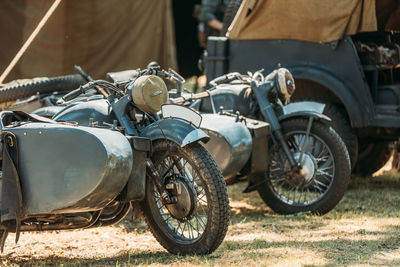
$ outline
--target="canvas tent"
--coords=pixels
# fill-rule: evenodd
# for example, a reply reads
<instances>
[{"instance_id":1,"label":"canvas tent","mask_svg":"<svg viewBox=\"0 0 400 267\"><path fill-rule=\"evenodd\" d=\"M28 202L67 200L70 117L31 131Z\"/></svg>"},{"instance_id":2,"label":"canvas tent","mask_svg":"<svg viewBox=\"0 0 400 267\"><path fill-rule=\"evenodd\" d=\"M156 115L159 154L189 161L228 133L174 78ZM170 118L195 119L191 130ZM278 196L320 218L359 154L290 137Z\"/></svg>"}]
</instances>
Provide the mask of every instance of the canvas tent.
<instances>
[{"instance_id":1,"label":"canvas tent","mask_svg":"<svg viewBox=\"0 0 400 267\"><path fill-rule=\"evenodd\" d=\"M399 1L395 0L351 0L250 0L244 0L228 32L228 37L231 39L246 40L251 39L294 39L317 42L328 42L338 40L347 35L351 35L361 32L375 31L378 29L376 13L379 21L384 14L386 17L384 24L390 28L395 28L399 26ZM386 8L390 12L385 12Z\"/></svg>"},{"instance_id":2,"label":"canvas tent","mask_svg":"<svg viewBox=\"0 0 400 267\"><path fill-rule=\"evenodd\" d=\"M176 68L176 59L174 29L172 14L172 5L170 0L87 0L83 1L71 0L63 0L37 37L5 81L20 78L27 78L41 76L51 76L62 75L74 72L73 65L81 65L92 77L104 78L105 73L109 72L146 66L149 61L156 60L164 67L171 67ZM49 0L0 0L0 7L0 72L2 72L34 29L53 2Z\"/></svg>"}]
</instances>

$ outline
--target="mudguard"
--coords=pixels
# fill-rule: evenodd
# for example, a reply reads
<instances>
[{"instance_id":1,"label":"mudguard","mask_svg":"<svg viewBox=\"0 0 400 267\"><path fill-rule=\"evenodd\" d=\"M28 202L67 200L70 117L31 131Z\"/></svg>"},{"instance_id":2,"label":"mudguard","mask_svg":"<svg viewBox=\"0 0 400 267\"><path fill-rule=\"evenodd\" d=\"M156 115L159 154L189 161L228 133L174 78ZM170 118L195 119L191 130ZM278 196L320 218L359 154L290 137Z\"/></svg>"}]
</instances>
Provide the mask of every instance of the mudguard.
<instances>
[{"instance_id":1,"label":"mudguard","mask_svg":"<svg viewBox=\"0 0 400 267\"><path fill-rule=\"evenodd\" d=\"M302 111L311 111L319 113L323 113L324 110L326 105L325 104L313 101L300 101L298 102L294 102L284 106L283 109L284 114L292 113Z\"/></svg>"},{"instance_id":2,"label":"mudguard","mask_svg":"<svg viewBox=\"0 0 400 267\"><path fill-rule=\"evenodd\" d=\"M198 141L202 141L206 143L209 139L209 136L203 131L183 120L174 118L169 118L154 122L145 128L141 131L140 136L149 138L153 141L164 139L166 139L175 143L182 147L187 145Z\"/></svg>"},{"instance_id":3,"label":"mudguard","mask_svg":"<svg viewBox=\"0 0 400 267\"><path fill-rule=\"evenodd\" d=\"M312 117L328 121L332 120L327 116L323 114L324 108L325 108L325 104L320 103L312 101L303 101L301 102L297 102L291 103L283 107L283 115L279 116L279 121L282 121L290 118L297 117L307 117L305 118Z\"/></svg>"}]
</instances>

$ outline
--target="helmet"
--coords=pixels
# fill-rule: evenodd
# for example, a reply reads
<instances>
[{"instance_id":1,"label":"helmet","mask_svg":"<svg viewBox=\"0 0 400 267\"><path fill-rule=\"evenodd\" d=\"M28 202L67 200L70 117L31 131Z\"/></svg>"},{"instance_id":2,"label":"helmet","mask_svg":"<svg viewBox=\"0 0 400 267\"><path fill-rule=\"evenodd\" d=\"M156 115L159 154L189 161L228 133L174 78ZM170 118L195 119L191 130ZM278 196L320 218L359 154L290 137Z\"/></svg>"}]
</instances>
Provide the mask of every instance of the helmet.
<instances>
[{"instance_id":1,"label":"helmet","mask_svg":"<svg viewBox=\"0 0 400 267\"><path fill-rule=\"evenodd\" d=\"M161 106L168 102L168 94L167 87L164 81L160 77L153 75L145 75L136 79L133 85L132 92L132 98L135 104L144 111L152 114L156 113L161 110Z\"/></svg>"}]
</instances>

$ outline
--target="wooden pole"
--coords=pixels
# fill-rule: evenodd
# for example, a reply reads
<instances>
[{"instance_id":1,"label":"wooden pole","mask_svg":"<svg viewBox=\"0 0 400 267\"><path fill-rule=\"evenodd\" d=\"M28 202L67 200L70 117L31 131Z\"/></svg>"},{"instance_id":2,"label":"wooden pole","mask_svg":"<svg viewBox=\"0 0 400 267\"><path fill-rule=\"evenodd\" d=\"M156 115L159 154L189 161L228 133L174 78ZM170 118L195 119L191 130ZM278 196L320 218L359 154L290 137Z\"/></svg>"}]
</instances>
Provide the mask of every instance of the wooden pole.
<instances>
[{"instance_id":1,"label":"wooden pole","mask_svg":"<svg viewBox=\"0 0 400 267\"><path fill-rule=\"evenodd\" d=\"M38 25L21 48L7 67L4 71L0 77L0 84L2 84L5 79L11 71L15 66L27 49L43 27L54 12L62 0L55 0L54 2L45 15L41 20Z\"/></svg>"}]
</instances>

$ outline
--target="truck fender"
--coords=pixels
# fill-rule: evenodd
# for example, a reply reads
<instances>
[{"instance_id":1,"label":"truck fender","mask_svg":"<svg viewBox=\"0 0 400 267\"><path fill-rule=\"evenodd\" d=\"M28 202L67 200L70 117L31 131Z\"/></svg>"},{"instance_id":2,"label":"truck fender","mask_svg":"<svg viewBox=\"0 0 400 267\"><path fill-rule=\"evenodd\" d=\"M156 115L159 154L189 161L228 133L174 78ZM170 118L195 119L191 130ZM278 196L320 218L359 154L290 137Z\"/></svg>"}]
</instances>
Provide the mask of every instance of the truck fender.
<instances>
[{"instance_id":1,"label":"truck fender","mask_svg":"<svg viewBox=\"0 0 400 267\"><path fill-rule=\"evenodd\" d=\"M205 143L209 140L209 136L202 130L197 128L191 124L183 120L174 118L169 118L154 122L145 128L141 131L140 136L149 138L153 141L159 140L166 139L175 143L181 147L183 147L187 145L198 141L202 141Z\"/></svg>"},{"instance_id":2,"label":"truck fender","mask_svg":"<svg viewBox=\"0 0 400 267\"><path fill-rule=\"evenodd\" d=\"M291 71L294 78L297 79L307 80L315 82L323 86L336 96L344 106L350 119L352 127L360 127L365 126L368 120L368 116L371 116L370 109L369 105L363 108L360 104L359 99L360 97L367 98L367 96L361 96L357 97L353 95L349 87L344 82L339 79L334 75L327 69L322 66L316 66L313 64L307 64L303 65L299 64L294 66L286 66ZM364 99L365 104L369 102L368 100Z\"/></svg>"}]
</instances>

